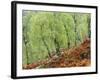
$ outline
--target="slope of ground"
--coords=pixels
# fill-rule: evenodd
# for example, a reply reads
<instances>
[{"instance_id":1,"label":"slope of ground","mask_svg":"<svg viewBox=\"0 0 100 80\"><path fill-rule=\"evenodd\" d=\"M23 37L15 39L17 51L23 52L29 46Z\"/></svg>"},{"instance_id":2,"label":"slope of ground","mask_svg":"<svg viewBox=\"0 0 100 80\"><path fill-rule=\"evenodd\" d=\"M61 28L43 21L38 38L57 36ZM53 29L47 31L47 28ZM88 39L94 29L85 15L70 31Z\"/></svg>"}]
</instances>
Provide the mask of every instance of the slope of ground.
<instances>
[{"instance_id":1,"label":"slope of ground","mask_svg":"<svg viewBox=\"0 0 100 80\"><path fill-rule=\"evenodd\" d=\"M90 39L88 38L85 40L83 40L85 41L76 47L71 48L67 50L68 49L62 49L61 51L61 55L60 56L54 55L53 54L52 58L47 58L49 59L42 61L37 62L39 63L34 63L27 65L23 66L23 69L27 69L40 68L53 68L68 67L77 67L86 66L90 66L91 62L90 57L91 59L90 54L91 56L90 52L91 54L90 49Z\"/></svg>"}]
</instances>

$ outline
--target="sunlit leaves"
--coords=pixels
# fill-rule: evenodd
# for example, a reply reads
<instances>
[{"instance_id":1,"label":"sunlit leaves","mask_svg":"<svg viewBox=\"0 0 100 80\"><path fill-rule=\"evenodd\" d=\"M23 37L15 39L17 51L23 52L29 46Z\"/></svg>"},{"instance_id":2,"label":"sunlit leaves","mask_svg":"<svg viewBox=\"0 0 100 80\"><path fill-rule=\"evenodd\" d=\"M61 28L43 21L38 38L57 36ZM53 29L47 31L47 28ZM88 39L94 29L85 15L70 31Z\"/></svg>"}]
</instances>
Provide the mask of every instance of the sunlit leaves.
<instances>
[{"instance_id":1,"label":"sunlit leaves","mask_svg":"<svg viewBox=\"0 0 100 80\"><path fill-rule=\"evenodd\" d=\"M75 41L78 46L85 38L90 36L90 14L88 13L76 13L54 12L50 12L34 11L23 11L23 39L23 61L27 61L25 56L28 56L25 54L28 54L29 58L29 63L35 62L39 60L42 60L48 57L48 53L47 46L48 48L50 53L55 52L58 47L58 49L61 48L70 48L74 46L76 46L75 43ZM25 44L25 41L27 41L27 44ZM26 64L26 62L23 62L23 64ZM59 47L57 46L59 43ZM56 39L56 44L55 42Z\"/></svg>"}]
</instances>

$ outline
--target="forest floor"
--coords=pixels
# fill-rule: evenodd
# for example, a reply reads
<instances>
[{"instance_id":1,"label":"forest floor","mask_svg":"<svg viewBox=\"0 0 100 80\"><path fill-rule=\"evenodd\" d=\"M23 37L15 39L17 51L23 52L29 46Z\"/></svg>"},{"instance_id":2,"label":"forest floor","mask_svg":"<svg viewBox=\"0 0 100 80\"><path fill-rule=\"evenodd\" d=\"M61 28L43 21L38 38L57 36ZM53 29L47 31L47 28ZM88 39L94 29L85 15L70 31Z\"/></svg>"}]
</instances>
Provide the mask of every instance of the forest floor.
<instances>
[{"instance_id":1,"label":"forest floor","mask_svg":"<svg viewBox=\"0 0 100 80\"><path fill-rule=\"evenodd\" d=\"M34 63L27 65L23 66L23 69L27 69L42 68L54 68L69 67L84 67L82 66L86 67L84 66L90 66L91 64L91 57L89 56L91 56L90 52L91 54L90 49L90 39L89 38L85 40L84 39L83 43L82 43L79 45L75 47L68 49L62 49L61 51L61 55L60 56L54 55L53 54L52 58L49 58L45 60L37 62L38 63Z\"/></svg>"}]
</instances>

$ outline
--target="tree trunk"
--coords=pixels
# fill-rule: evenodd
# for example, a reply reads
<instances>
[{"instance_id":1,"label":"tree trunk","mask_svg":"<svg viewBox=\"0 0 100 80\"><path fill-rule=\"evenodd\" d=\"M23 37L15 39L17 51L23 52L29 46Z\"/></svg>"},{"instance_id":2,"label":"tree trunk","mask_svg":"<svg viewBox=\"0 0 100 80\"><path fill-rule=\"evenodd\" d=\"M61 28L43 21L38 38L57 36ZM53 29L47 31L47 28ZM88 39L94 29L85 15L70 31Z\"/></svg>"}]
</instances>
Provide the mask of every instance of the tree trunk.
<instances>
[{"instance_id":1,"label":"tree trunk","mask_svg":"<svg viewBox=\"0 0 100 80\"><path fill-rule=\"evenodd\" d=\"M70 42L69 38L68 31L66 27L66 25L64 25L65 30L66 34L67 42L68 50L70 47Z\"/></svg>"},{"instance_id":2,"label":"tree trunk","mask_svg":"<svg viewBox=\"0 0 100 80\"><path fill-rule=\"evenodd\" d=\"M51 58L53 56L51 56L49 48L46 42L45 41L43 34L42 35L43 31L42 33L43 27L42 29L43 23L41 26L40 24L41 30L41 38L48 52L49 57Z\"/></svg>"},{"instance_id":3,"label":"tree trunk","mask_svg":"<svg viewBox=\"0 0 100 80\"><path fill-rule=\"evenodd\" d=\"M48 52L49 57L51 58L53 56L51 56L49 48L45 41L45 40L42 36L42 40Z\"/></svg>"}]
</instances>

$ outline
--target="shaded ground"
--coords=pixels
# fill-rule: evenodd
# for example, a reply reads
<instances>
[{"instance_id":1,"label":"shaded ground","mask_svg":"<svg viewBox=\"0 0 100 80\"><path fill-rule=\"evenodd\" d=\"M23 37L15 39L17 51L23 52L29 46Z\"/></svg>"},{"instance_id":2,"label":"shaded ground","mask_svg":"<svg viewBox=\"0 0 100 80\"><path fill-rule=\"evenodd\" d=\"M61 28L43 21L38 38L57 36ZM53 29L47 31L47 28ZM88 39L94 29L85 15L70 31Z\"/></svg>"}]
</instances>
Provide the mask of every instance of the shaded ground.
<instances>
[{"instance_id":1,"label":"shaded ground","mask_svg":"<svg viewBox=\"0 0 100 80\"><path fill-rule=\"evenodd\" d=\"M47 60L36 62L38 63L33 63L28 65L24 65L23 68L23 69L27 69L40 68L52 68L67 67L77 67L86 66L90 66L91 62L90 57L91 53L90 55L91 51L90 53L90 39L88 38L85 40L83 40L85 41L76 47L73 47L73 48L66 50L68 49L62 49L61 51L61 55L60 56L54 55L53 54L52 58L48 58Z\"/></svg>"}]
</instances>

